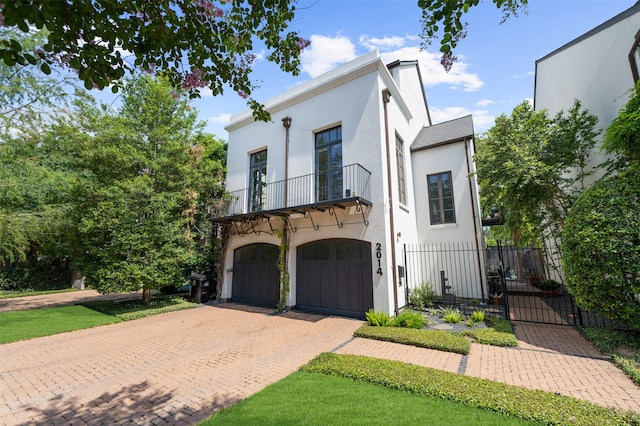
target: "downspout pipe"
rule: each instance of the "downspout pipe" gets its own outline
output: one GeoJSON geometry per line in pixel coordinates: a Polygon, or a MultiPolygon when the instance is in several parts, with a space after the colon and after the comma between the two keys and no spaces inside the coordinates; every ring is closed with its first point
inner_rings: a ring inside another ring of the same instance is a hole
{"type": "Polygon", "coordinates": [[[485,293],[480,252],[480,248],[479,243],[477,222],[476,217],[476,206],[475,201],[472,181],[473,177],[471,173],[470,161],[469,154],[469,149],[470,139],[466,139],[464,145],[468,179],[470,194],[471,207],[473,226],[474,224],[474,232],[476,247],[476,252],[478,264],[480,281],[481,289],[481,294],[482,300],[485,300],[485,293]]]}
{"type": "Polygon", "coordinates": [[[388,103],[390,102],[391,94],[390,90],[386,88],[382,90],[382,96],[384,111],[385,140],[387,164],[388,203],[390,226],[390,242],[392,269],[392,279],[394,302],[394,313],[396,317],[399,313],[398,302],[397,284],[395,234],[394,219],[392,197],[393,191],[391,173],[391,156],[388,119],[388,103]]]}
{"type": "Polygon", "coordinates": [[[285,174],[284,178],[285,182],[284,187],[284,206],[288,208],[288,170],[289,148],[289,128],[290,130],[292,120],[290,116],[282,118],[283,127],[286,129],[285,138],[285,174]]]}

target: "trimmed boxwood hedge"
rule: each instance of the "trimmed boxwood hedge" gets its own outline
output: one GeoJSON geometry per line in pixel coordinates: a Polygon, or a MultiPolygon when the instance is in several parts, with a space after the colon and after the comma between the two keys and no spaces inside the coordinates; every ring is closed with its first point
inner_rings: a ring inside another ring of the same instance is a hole
{"type": "Polygon", "coordinates": [[[367,326],[362,326],[354,332],[354,336],[398,343],[467,355],[470,350],[470,342],[462,336],[455,336],[449,333],[435,330],[423,330],[404,328],[367,326]]]}
{"type": "Polygon", "coordinates": [[[552,425],[640,425],[640,415],[607,408],[567,396],[505,384],[400,362],[353,355],[340,355],[332,353],[323,353],[301,368],[302,371],[326,374],[377,384],[391,388],[437,397],[466,404],[470,406],[494,411],[532,421],[552,425]]]}

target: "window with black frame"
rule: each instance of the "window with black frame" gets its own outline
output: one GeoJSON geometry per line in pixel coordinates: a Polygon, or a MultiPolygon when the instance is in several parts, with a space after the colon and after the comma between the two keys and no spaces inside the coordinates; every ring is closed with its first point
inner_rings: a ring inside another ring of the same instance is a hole
{"type": "Polygon", "coordinates": [[[343,182],[342,159],[342,136],[341,125],[333,128],[315,133],[316,191],[316,202],[334,200],[343,198],[343,182]]]}
{"type": "Polygon", "coordinates": [[[429,175],[427,177],[430,217],[431,225],[435,225],[456,223],[452,176],[450,171],[429,175]]]}
{"type": "Polygon", "coordinates": [[[264,209],[266,199],[267,161],[267,150],[264,150],[251,154],[250,159],[250,177],[249,212],[263,211],[264,209]]]}

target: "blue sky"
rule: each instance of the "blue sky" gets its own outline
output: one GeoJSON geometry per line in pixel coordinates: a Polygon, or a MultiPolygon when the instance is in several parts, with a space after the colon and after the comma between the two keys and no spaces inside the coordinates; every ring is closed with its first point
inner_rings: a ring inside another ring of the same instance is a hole
{"type": "MultiPolygon", "coordinates": [[[[469,114],[473,114],[475,131],[482,132],[491,127],[495,118],[503,113],[510,114],[514,106],[526,99],[533,99],[535,61],[632,6],[636,0],[529,0],[528,14],[521,14],[500,25],[501,13],[490,0],[482,0],[479,6],[470,10],[464,19],[469,23],[467,38],[460,42],[455,52],[459,59],[450,72],[446,74],[439,63],[438,40],[426,50],[420,49],[421,13],[416,0],[299,0],[295,18],[290,27],[313,42],[303,53],[302,72],[296,77],[285,73],[259,56],[254,68],[253,77],[261,86],[252,95],[262,102],[292,87],[376,48],[386,63],[396,60],[419,60],[432,120],[437,123],[469,114]]],[[[208,131],[226,140],[228,135],[224,128],[231,116],[246,109],[246,102],[229,89],[223,96],[213,97],[203,92],[203,97],[192,104],[199,112],[200,118],[206,122],[208,131]]]]}

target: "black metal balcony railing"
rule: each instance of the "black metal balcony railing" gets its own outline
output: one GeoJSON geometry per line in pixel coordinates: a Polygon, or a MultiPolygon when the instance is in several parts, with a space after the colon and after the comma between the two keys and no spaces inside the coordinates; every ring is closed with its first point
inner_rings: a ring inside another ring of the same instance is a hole
{"type": "Polygon", "coordinates": [[[277,210],[290,209],[321,204],[329,204],[343,200],[361,200],[370,205],[371,196],[370,179],[371,173],[359,164],[353,164],[347,166],[336,168],[325,173],[315,173],[271,183],[259,184],[253,187],[229,193],[230,204],[229,202],[228,216],[232,216],[277,210]]]}

